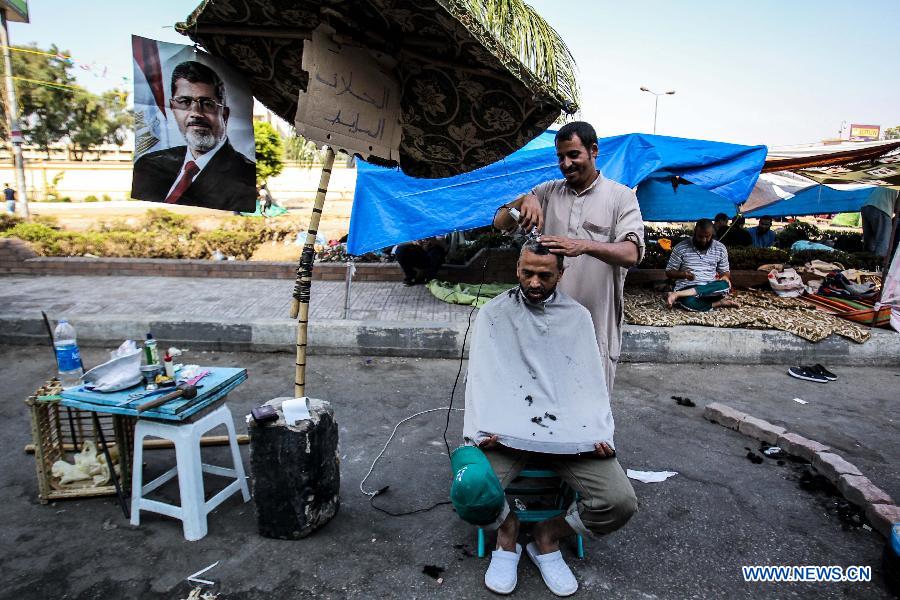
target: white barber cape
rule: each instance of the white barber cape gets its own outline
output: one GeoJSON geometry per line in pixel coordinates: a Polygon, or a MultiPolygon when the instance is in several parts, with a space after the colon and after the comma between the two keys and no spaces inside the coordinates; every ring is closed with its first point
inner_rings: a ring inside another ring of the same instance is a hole
{"type": "Polygon", "coordinates": [[[465,395],[464,437],[476,443],[489,435],[497,435],[500,443],[510,448],[552,454],[572,454],[595,451],[595,443],[604,442],[613,447],[614,424],[607,391],[604,363],[599,351],[589,311],[569,296],[558,291],[544,303],[533,303],[526,299],[517,287],[501,294],[482,307],[477,317],[470,350],[465,395]]]}

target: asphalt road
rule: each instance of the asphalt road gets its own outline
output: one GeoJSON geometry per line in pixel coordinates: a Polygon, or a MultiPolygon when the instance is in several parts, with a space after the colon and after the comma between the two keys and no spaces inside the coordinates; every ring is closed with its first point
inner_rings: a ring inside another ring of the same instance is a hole
{"type": "MultiPolygon", "coordinates": [[[[898,424],[887,419],[896,413],[897,370],[843,369],[841,385],[796,388],[779,367],[763,367],[621,364],[614,401],[619,459],[625,468],[678,471],[680,475],[658,484],[634,483],[641,509],[624,529],[599,541],[588,541],[585,561],[575,559],[570,547],[564,550],[581,584],[577,598],[888,598],[882,583],[880,556],[884,542],[878,534],[842,521],[828,493],[800,489],[801,466],[768,459],[757,465],[746,458],[750,440],[701,418],[703,404],[720,400],[836,446],[880,485],[898,497],[898,424]],[[749,584],[742,581],[741,565],[870,565],[874,571],[872,583],[749,584]],[[697,407],[677,406],[671,395],[690,396],[697,407]],[[796,395],[811,401],[802,406],[790,400],[796,395]]],[[[209,535],[199,542],[185,542],[178,521],[145,512],[140,528],[131,528],[112,499],[70,500],[45,506],[38,503],[33,458],[21,452],[31,435],[23,399],[50,374],[53,359],[47,347],[0,347],[4,378],[0,407],[0,468],[5,475],[0,500],[5,512],[0,533],[1,598],[146,598],[185,599],[191,588],[184,578],[218,560],[219,565],[205,574],[222,599],[384,597],[459,599],[489,597],[481,581],[488,562],[472,557],[476,533],[445,505],[420,515],[396,518],[374,511],[357,486],[397,421],[417,411],[446,405],[458,364],[450,360],[314,356],[309,360],[308,393],[332,402],[341,432],[342,504],[336,519],[307,539],[293,542],[267,539],[257,535],[253,507],[233,496],[209,517],[209,535]],[[426,564],[444,568],[442,584],[421,572],[426,564]]],[[[378,502],[394,510],[415,509],[446,498],[450,478],[441,435],[446,413],[436,411],[403,425],[367,485],[371,489],[392,486],[378,502]]],[[[244,416],[254,404],[291,393],[293,360],[289,354],[191,353],[190,363],[247,367],[251,379],[228,397],[240,433],[244,416]]],[[[523,558],[515,598],[545,598],[550,596],[533,565],[523,558]]],[[[172,451],[145,452],[148,475],[164,471],[173,459],[172,451]]],[[[204,460],[226,465],[223,448],[206,448],[204,460]]],[[[88,348],[83,355],[88,366],[101,362],[104,351],[88,348]]],[[[177,499],[177,485],[170,483],[159,492],[164,499],[177,499]]],[[[452,414],[451,440],[458,439],[462,416],[452,414]]],[[[208,480],[207,495],[221,483],[208,480]]],[[[462,404],[461,385],[455,402],[462,404]]]]}

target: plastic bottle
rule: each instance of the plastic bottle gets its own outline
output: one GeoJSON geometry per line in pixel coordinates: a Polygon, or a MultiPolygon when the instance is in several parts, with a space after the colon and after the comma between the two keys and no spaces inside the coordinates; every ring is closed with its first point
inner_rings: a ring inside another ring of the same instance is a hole
{"type": "Polygon", "coordinates": [[[151,365],[160,365],[160,359],[156,341],[153,337],[151,333],[147,333],[144,345],[146,364],[151,365]]]}
{"type": "Polygon", "coordinates": [[[82,364],[74,327],[64,319],[58,322],[54,332],[54,344],[58,366],[58,376],[64,388],[72,387],[78,385],[83,374],[82,364]]]}

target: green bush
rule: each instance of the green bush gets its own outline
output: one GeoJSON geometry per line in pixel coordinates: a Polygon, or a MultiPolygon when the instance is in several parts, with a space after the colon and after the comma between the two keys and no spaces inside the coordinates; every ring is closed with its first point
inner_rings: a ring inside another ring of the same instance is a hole
{"type": "Polygon", "coordinates": [[[831,263],[839,263],[846,268],[851,268],[872,271],[877,267],[881,265],[883,259],[869,252],[845,252],[836,250],[831,252],[823,250],[804,250],[791,253],[790,259],[790,263],[796,266],[800,266],[805,264],[814,260],[819,260],[831,263]]]}
{"type": "Polygon", "coordinates": [[[99,200],[96,196],[92,195],[89,195],[84,198],[83,202],[98,202],[99,200]]]}
{"type": "Polygon", "coordinates": [[[645,240],[650,241],[655,241],[664,238],[672,240],[673,246],[683,239],[691,238],[693,234],[693,227],[682,226],[664,227],[649,225],[645,225],[645,240]]]}
{"type": "Polygon", "coordinates": [[[790,253],[785,250],[774,248],[734,247],[728,249],[729,265],[732,270],[755,270],[760,266],[766,264],[785,263],[789,261],[790,257],[790,253]]]}
{"type": "Polygon", "coordinates": [[[834,240],[834,249],[853,253],[864,251],[863,239],[861,233],[857,232],[850,232],[827,230],[824,235],[829,239],[834,240]]]}
{"type": "Polygon", "coordinates": [[[15,215],[5,212],[0,212],[0,233],[4,232],[14,227],[23,221],[21,218],[15,215]]]}
{"type": "Polygon", "coordinates": [[[657,244],[649,243],[646,247],[644,259],[642,261],[639,265],[639,268],[648,269],[664,269],[670,255],[670,251],[665,250],[657,244]]]}
{"type": "MultiPolygon", "coordinates": [[[[806,250],[796,252],[775,248],[732,247],[728,250],[730,270],[755,270],[760,266],[766,264],[790,264],[796,266],[801,266],[813,260],[821,260],[827,262],[836,262],[841,264],[846,268],[853,268],[873,271],[881,263],[881,259],[873,254],[866,252],[859,252],[849,253],[840,251],[806,250]]],[[[648,244],[646,250],[645,257],[639,268],[650,269],[664,269],[668,260],[670,252],[664,250],[657,244],[648,244]]]]}
{"type": "Polygon", "coordinates": [[[103,202],[108,202],[112,201],[112,198],[107,194],[103,194],[101,198],[103,202]]]}
{"type": "Polygon", "coordinates": [[[817,226],[807,223],[798,221],[788,225],[776,232],[776,246],[783,249],[790,249],[794,243],[801,240],[818,241],[822,239],[822,232],[817,226]]]}

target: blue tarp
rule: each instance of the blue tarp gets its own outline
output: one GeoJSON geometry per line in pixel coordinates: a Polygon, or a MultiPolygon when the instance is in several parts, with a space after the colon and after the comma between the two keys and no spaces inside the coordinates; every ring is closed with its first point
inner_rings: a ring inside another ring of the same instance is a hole
{"type": "Polygon", "coordinates": [[[845,189],[837,190],[825,185],[817,185],[800,191],[790,198],[779,201],[745,213],[749,217],[757,217],[763,215],[768,215],[774,217],[831,214],[846,212],[857,212],[869,199],[871,195],[877,191],[881,193],[878,187],[866,187],[849,190],[845,189]]]}
{"type": "MultiPolygon", "coordinates": [[[[490,223],[497,208],[547,180],[559,178],[553,131],[547,131],[505,159],[472,172],[445,179],[431,180],[410,178],[397,169],[387,169],[358,161],[357,181],[348,242],[348,253],[356,255],[403,242],[486,225],[490,223]]],[[[750,195],[768,152],[765,146],[748,146],[642,134],[630,134],[600,139],[597,166],[605,176],[632,188],[653,175],[663,181],[675,174],[693,183],[690,187],[705,190],[729,208],[721,212],[731,212],[750,195]]],[[[670,214],[711,216],[720,211],[711,209],[707,199],[694,201],[680,196],[674,212],[650,194],[646,202],[638,193],[645,220],[688,220],[697,217],[670,214]]]]}

